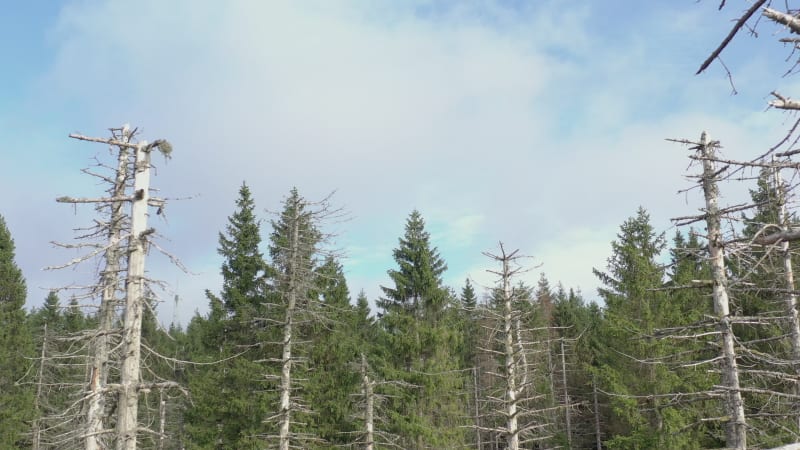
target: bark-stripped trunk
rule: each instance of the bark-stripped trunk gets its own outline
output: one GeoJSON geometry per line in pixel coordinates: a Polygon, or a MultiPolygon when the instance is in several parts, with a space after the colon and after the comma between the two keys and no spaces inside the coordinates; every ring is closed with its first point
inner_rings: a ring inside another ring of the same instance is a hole
{"type": "MultiPolygon", "coordinates": [[[[795,288],[792,259],[790,248],[790,244],[788,240],[781,241],[781,252],[783,260],[784,272],[784,288],[788,291],[785,295],[784,302],[786,313],[787,326],[791,342],[791,355],[792,363],[796,375],[800,375],[800,319],[798,318],[797,303],[797,299],[794,292],[795,288]]],[[[785,188],[781,178],[780,169],[774,168],[774,176],[776,189],[778,197],[778,204],[779,224],[783,232],[788,232],[790,229],[789,219],[786,207],[787,202],[785,188]]],[[[800,394],[800,387],[795,383],[794,390],[795,395],[800,394]]],[[[798,426],[800,426],[800,413],[796,419],[798,426]]]]}
{"type": "MultiPolygon", "coordinates": [[[[47,323],[45,323],[43,329],[43,335],[42,348],[40,354],[40,362],[37,375],[37,380],[36,395],[34,401],[34,410],[39,413],[40,400],[42,396],[42,390],[44,382],[44,364],[46,356],[47,337],[47,323]]],[[[32,430],[32,450],[40,450],[41,446],[41,432],[40,423],[41,419],[38,418],[34,420],[32,430]]]]}
{"type": "Polygon", "coordinates": [[[564,338],[560,338],[561,359],[562,381],[564,392],[564,401],[565,413],[566,429],[568,448],[572,450],[572,437],[571,414],[571,405],[567,381],[564,338]]]}
{"type": "Polygon", "coordinates": [[[483,447],[482,442],[482,437],[481,426],[479,402],[479,380],[477,371],[477,367],[473,367],[472,370],[473,381],[474,399],[475,415],[476,437],[476,445],[478,450],[482,450],[483,447]]]}
{"type": "Polygon", "coordinates": [[[299,254],[300,237],[299,232],[299,211],[295,208],[291,226],[290,257],[288,263],[288,286],[286,311],[284,328],[281,375],[280,406],[281,417],[279,427],[279,450],[289,450],[290,444],[291,398],[292,378],[291,380],[292,358],[293,329],[295,309],[297,305],[299,285],[298,274],[300,269],[299,254]]]}
{"type": "Polygon", "coordinates": [[[159,438],[158,449],[163,450],[165,442],[166,434],[165,436],[166,414],[166,401],[164,398],[164,392],[160,388],[159,393],[159,438]]]}
{"type": "Polygon", "coordinates": [[[365,355],[362,352],[361,357],[361,373],[362,377],[363,393],[365,400],[365,413],[364,417],[365,425],[365,450],[374,450],[374,399],[373,380],[370,379],[365,355]]]}
{"type": "Polygon", "coordinates": [[[128,271],[126,283],[126,300],[123,331],[121,379],[119,391],[117,431],[117,450],[137,450],[138,408],[140,373],[141,331],[144,295],[145,271],[145,262],[150,174],[150,150],[146,149],[147,143],[143,142],[136,146],[135,158],[134,199],[131,210],[131,234],[128,247],[128,271]]]}
{"type": "Polygon", "coordinates": [[[596,445],[596,450],[602,450],[602,442],[601,425],[597,389],[594,375],[592,375],[592,392],[593,396],[594,418],[596,445]]]}
{"type": "MultiPolygon", "coordinates": [[[[110,334],[113,326],[115,305],[119,282],[121,250],[120,252],[120,241],[125,218],[122,201],[110,202],[110,213],[108,229],[109,247],[104,256],[105,267],[101,275],[102,296],[99,308],[99,321],[97,333],[91,344],[90,353],[92,364],[88,386],[86,417],[87,428],[85,442],[85,450],[99,450],[107,448],[103,434],[107,393],[106,389],[111,341],[110,334]]],[[[126,147],[119,147],[118,162],[114,184],[110,193],[112,198],[121,198],[125,196],[126,183],[128,179],[127,170],[130,150],[126,147]]],[[[122,128],[121,141],[128,143],[131,137],[128,125],[122,128]]]]}
{"type": "Polygon", "coordinates": [[[504,309],[503,313],[505,369],[506,383],[506,416],[507,420],[506,431],[509,450],[519,450],[518,409],[518,399],[519,391],[516,378],[518,369],[514,341],[515,335],[512,304],[512,289],[510,285],[510,271],[508,258],[504,256],[502,260],[503,268],[503,293],[504,309]]]}
{"type": "Polygon", "coordinates": [[[714,158],[714,143],[708,142],[706,133],[703,131],[698,149],[703,157],[703,187],[705,198],[706,219],[708,234],[708,247],[712,271],[713,289],[712,294],[715,312],[721,337],[722,353],[723,358],[722,377],[725,392],[726,407],[729,418],[726,431],[726,446],[731,449],[742,450],[746,449],[746,423],[740,386],[733,332],[731,326],[726,270],[725,269],[723,239],[721,229],[721,219],[718,204],[718,190],[714,158]]]}

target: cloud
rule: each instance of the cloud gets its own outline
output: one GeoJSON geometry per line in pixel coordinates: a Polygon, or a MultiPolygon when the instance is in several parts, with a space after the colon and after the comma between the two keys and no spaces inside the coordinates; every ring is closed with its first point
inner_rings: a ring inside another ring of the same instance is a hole
{"type": "MultiPolygon", "coordinates": [[[[674,192],[686,185],[680,178],[688,162],[683,148],[663,141],[665,137],[693,137],[704,127],[729,144],[730,155],[750,154],[776,134],[772,120],[751,112],[763,106],[762,92],[731,102],[725,76],[692,77],[694,67],[705,55],[695,42],[719,31],[693,26],[701,15],[684,7],[666,5],[609,11],[593,2],[579,2],[567,10],[558,2],[375,2],[141,1],[133,8],[117,1],[67,1],[52,35],[55,56],[47,72],[33,82],[29,113],[52,110],[61,135],[76,129],[93,135],[128,121],[141,127],[145,139],[168,138],[175,146],[174,159],[160,166],[155,183],[167,197],[195,195],[193,199],[169,204],[168,221],[158,229],[172,240],[165,245],[201,277],[186,277],[154,261],[153,270],[179,286],[184,311],[205,310],[204,288],[219,289],[216,237],[233,208],[239,184],[247,179],[259,208],[277,210],[282,197],[294,185],[312,201],[337,190],[335,198],[353,214],[338,241],[350,258],[344,262],[353,291],[364,287],[375,298],[393,265],[391,254],[409,211],[420,208],[451,271],[447,278],[457,285],[485,261],[480,253],[503,241],[537,257],[551,278],[592,291],[590,271],[618,225],[640,205],[650,208],[657,226],[669,227],[668,218],[693,208],[674,192]],[[676,51],[667,42],[676,39],[676,51]]],[[[19,241],[47,242],[53,234],[64,235],[66,211],[44,200],[94,186],[71,175],[99,149],[71,143],[63,164],[45,169],[55,178],[70,177],[69,187],[50,179],[38,186],[35,201],[10,208],[12,216],[46,210],[47,227],[34,234],[18,224],[19,241]]],[[[43,266],[63,258],[26,243],[26,267],[43,266]]],[[[756,61],[739,65],[748,83],[760,72],[756,61]]],[[[55,136],[50,134],[41,151],[53,152],[55,136]]]]}

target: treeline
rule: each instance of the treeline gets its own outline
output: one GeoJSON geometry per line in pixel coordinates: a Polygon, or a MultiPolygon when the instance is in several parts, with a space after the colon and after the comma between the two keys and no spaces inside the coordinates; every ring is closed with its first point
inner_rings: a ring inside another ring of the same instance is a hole
{"type": "MultiPolygon", "coordinates": [[[[723,373],[715,331],[701,331],[714,312],[709,293],[710,270],[702,234],[693,230],[668,237],[654,229],[646,211],[641,208],[621,225],[605,267],[596,269],[603,306],[585,301],[580,292],[550,282],[543,273],[535,285],[525,284],[517,275],[526,269],[523,255],[504,245],[487,253],[487,268],[497,274],[497,285],[484,290],[468,280],[456,289],[441,282],[447,265],[438,252],[418,211],[411,211],[393,254],[396,264],[374,312],[364,292],[352,295],[337,255],[326,248],[325,219],[336,212],[325,203],[310,203],[294,188],[283,201],[283,211],[267,223],[258,217],[250,189],[242,184],[234,210],[219,237],[223,284],[207,290],[208,313],[195,316],[185,329],[175,324],[164,330],[156,323],[154,302],[143,311],[142,346],[148,350],[141,369],[148,379],[175,381],[141,386],[139,400],[139,448],[177,449],[346,448],[538,448],[680,449],[724,448],[729,418],[718,391],[723,373]]],[[[52,291],[41,308],[24,311],[25,282],[14,262],[14,244],[4,222],[0,225],[0,448],[85,448],[92,361],[88,336],[97,336],[98,313],[72,299],[65,303],[52,291]]],[[[798,441],[797,376],[776,286],[782,284],[782,262],[765,248],[760,255],[729,262],[730,277],[748,281],[732,301],[736,316],[747,318],[732,325],[745,351],[739,355],[750,446],[772,446],[798,441]]],[[[752,238],[767,224],[779,223],[779,196],[768,171],[763,172],[751,194],[756,207],[743,213],[742,240],[752,238]]],[[[101,430],[112,430],[117,412],[114,384],[119,370],[110,369],[101,430]]],[[[99,441],[108,448],[114,447],[114,434],[106,431],[99,441]]]]}

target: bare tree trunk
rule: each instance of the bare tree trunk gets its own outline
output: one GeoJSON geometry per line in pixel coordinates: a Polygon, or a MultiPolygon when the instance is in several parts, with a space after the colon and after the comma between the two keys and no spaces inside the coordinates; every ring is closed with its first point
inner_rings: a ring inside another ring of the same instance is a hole
{"type": "MultiPolygon", "coordinates": [[[[106,389],[111,341],[111,331],[113,326],[116,297],[119,286],[120,262],[121,255],[120,242],[124,220],[123,201],[110,202],[110,215],[108,228],[109,246],[105,253],[105,267],[101,275],[102,296],[99,308],[99,322],[97,332],[90,345],[91,370],[88,386],[88,405],[86,411],[86,420],[87,426],[85,442],[85,450],[100,450],[106,448],[103,438],[106,399],[108,394],[106,389]]],[[[128,177],[127,171],[129,156],[129,148],[120,145],[115,181],[110,193],[112,198],[124,198],[128,177]]],[[[126,124],[122,129],[121,142],[130,143],[131,134],[129,128],[126,124]]]]}
{"type": "Polygon", "coordinates": [[[291,380],[292,358],[293,326],[295,309],[297,305],[298,281],[297,276],[299,269],[299,256],[300,234],[299,211],[295,208],[292,223],[290,249],[288,295],[284,328],[281,377],[280,402],[281,421],[279,427],[279,450],[289,450],[290,444],[291,398],[292,378],[291,380]]]}
{"type": "Polygon", "coordinates": [[[150,152],[145,141],[136,145],[135,158],[134,199],[131,211],[131,235],[129,239],[126,301],[123,328],[121,380],[119,393],[117,431],[117,450],[137,450],[138,411],[139,387],[140,379],[141,328],[144,296],[145,270],[145,246],[147,238],[147,228],[150,173],[150,152]]]}
{"type": "Polygon", "coordinates": [[[512,289],[510,283],[510,271],[508,258],[503,255],[502,261],[503,297],[504,306],[503,315],[505,369],[506,381],[506,411],[507,425],[506,430],[508,438],[508,446],[509,450],[519,450],[519,440],[517,416],[517,404],[518,388],[516,384],[517,368],[515,355],[514,340],[512,306],[512,289]]]}
{"type": "Polygon", "coordinates": [[[365,450],[374,450],[374,399],[373,382],[370,378],[368,372],[368,368],[365,355],[362,352],[361,357],[362,361],[361,366],[361,370],[364,398],[365,396],[365,414],[364,418],[365,422],[365,450]]]}
{"type": "Polygon", "coordinates": [[[475,415],[476,437],[476,445],[478,450],[482,450],[482,437],[480,416],[479,401],[479,391],[478,380],[477,367],[472,367],[473,382],[475,415]]]}
{"type": "Polygon", "coordinates": [[[596,450],[602,450],[601,423],[600,418],[599,405],[597,393],[597,389],[594,375],[592,375],[592,389],[593,401],[595,425],[596,450]]]}
{"type": "MultiPolygon", "coordinates": [[[[43,380],[44,374],[44,364],[46,356],[47,337],[47,323],[45,323],[43,329],[43,335],[42,348],[40,354],[40,363],[38,368],[36,394],[34,401],[34,410],[40,414],[39,408],[42,395],[43,380]]],[[[32,434],[32,450],[40,450],[41,446],[41,434],[40,423],[41,419],[38,417],[33,421],[32,434]]]]}
{"type": "Polygon", "coordinates": [[[571,407],[570,398],[568,390],[565,354],[564,338],[560,338],[561,360],[562,380],[564,392],[564,401],[565,413],[566,429],[568,448],[572,450],[572,437],[571,414],[571,407]]]}
{"type": "Polygon", "coordinates": [[[718,190],[714,158],[715,143],[708,141],[707,134],[703,132],[697,149],[701,152],[703,167],[703,186],[706,208],[706,220],[708,233],[708,246],[712,271],[713,287],[712,293],[714,308],[718,321],[718,328],[721,334],[723,363],[722,372],[723,383],[726,390],[726,407],[729,418],[726,433],[726,446],[731,449],[746,450],[746,421],[740,387],[733,332],[731,326],[723,243],[720,215],[718,204],[718,190]]]}
{"type": "MultiPolygon", "coordinates": [[[[795,284],[794,280],[792,258],[790,250],[790,242],[787,240],[781,240],[781,252],[783,260],[784,270],[784,288],[788,291],[785,295],[784,302],[787,318],[786,316],[787,325],[791,342],[791,359],[796,374],[800,376],[800,330],[800,319],[798,318],[797,303],[797,298],[795,292],[795,284]]],[[[780,173],[780,169],[776,167],[773,170],[775,182],[775,186],[778,196],[778,220],[783,232],[789,232],[790,228],[789,218],[786,207],[787,199],[787,194],[780,173]]],[[[800,386],[794,384],[794,395],[800,395],[800,386]]],[[[798,427],[800,427],[800,413],[797,418],[798,427]]]]}
{"type": "Polygon", "coordinates": [[[166,407],[166,401],[164,398],[164,394],[162,389],[159,389],[159,437],[158,450],[164,450],[165,437],[166,407]]]}

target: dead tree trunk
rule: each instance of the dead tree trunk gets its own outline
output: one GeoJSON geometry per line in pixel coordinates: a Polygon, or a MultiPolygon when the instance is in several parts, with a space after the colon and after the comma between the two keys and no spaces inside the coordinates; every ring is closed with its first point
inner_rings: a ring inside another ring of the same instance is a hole
{"type": "MultiPolygon", "coordinates": [[[[112,138],[99,138],[70,134],[73,139],[106,144],[118,150],[116,171],[110,176],[85,170],[87,174],[95,176],[109,183],[108,196],[100,198],[83,198],[61,197],[55,200],[61,203],[81,204],[86,203],[96,204],[98,210],[109,211],[106,220],[97,220],[89,233],[79,239],[102,239],[100,243],[56,244],[68,248],[91,248],[95,250],[52,269],[72,266],[100,256],[103,261],[98,283],[88,287],[84,298],[92,298],[99,292],[99,328],[88,334],[88,359],[86,380],[81,384],[81,402],[74,402],[83,408],[71,414],[70,420],[82,419],[69,438],[71,446],[76,446],[74,440],[79,439],[84,449],[99,450],[114,447],[120,450],[134,450],[137,445],[139,391],[144,387],[141,382],[141,326],[146,282],[144,264],[148,236],[155,231],[147,228],[148,206],[164,207],[164,200],[150,197],[149,192],[151,151],[158,148],[167,158],[173,149],[167,141],[131,143],[135,132],[126,127],[112,129],[112,138]],[[125,313],[122,330],[116,330],[118,294],[124,289],[119,285],[125,280],[125,313]],[[106,428],[112,420],[106,404],[109,395],[116,395],[116,430],[106,428]],[[120,383],[108,384],[110,366],[119,366],[121,360],[120,383]],[[133,151],[133,193],[128,193],[131,186],[130,164],[133,151]],[[121,333],[122,341],[116,344],[121,333]]],[[[177,384],[172,382],[148,383],[147,388],[155,386],[177,388],[177,384]]],[[[165,253],[173,262],[182,267],[173,256],[165,253]]]]}
{"type": "Polygon", "coordinates": [[[141,356],[141,328],[145,287],[145,257],[148,232],[147,228],[150,175],[150,150],[145,142],[140,142],[135,149],[134,199],[131,209],[131,233],[128,246],[128,271],[126,283],[126,302],[122,334],[123,338],[121,376],[118,405],[119,411],[117,423],[117,450],[133,450],[137,449],[138,409],[141,356]]]}
{"type": "Polygon", "coordinates": [[[280,411],[281,415],[279,429],[279,450],[289,450],[290,446],[291,400],[292,380],[291,376],[292,362],[292,351],[294,316],[297,305],[299,288],[297,276],[301,262],[299,260],[300,232],[300,212],[296,207],[293,212],[294,216],[291,222],[291,234],[288,273],[289,277],[283,339],[283,346],[281,364],[280,411]]]}
{"type": "Polygon", "coordinates": [[[718,329],[721,335],[722,355],[722,375],[727,413],[729,417],[726,432],[726,446],[733,449],[746,450],[746,423],[740,387],[734,336],[731,326],[730,311],[724,255],[723,238],[721,228],[721,216],[718,204],[717,172],[713,160],[717,143],[708,141],[706,133],[702,132],[700,144],[696,148],[702,157],[703,171],[702,182],[705,199],[706,222],[708,233],[708,247],[712,272],[713,288],[712,294],[715,312],[718,322],[718,329]]]}
{"type": "Polygon", "coordinates": [[[562,380],[564,395],[565,419],[567,440],[569,449],[572,449],[572,437],[571,414],[571,403],[568,389],[566,365],[564,337],[563,336],[560,340],[562,380]]]}
{"type": "Polygon", "coordinates": [[[517,251],[507,253],[501,243],[499,256],[488,253],[483,253],[501,264],[501,271],[489,271],[500,276],[499,294],[502,337],[502,348],[501,355],[503,368],[504,390],[502,409],[505,422],[505,427],[501,430],[509,450],[520,450],[519,407],[520,397],[527,384],[526,376],[527,372],[526,364],[521,360],[524,356],[524,349],[521,341],[519,315],[515,309],[514,300],[514,294],[511,283],[513,275],[519,270],[511,268],[511,262],[515,259],[517,251]]]}
{"type": "Polygon", "coordinates": [[[602,450],[602,437],[601,426],[597,388],[594,375],[592,375],[592,389],[594,421],[595,430],[596,446],[596,450],[602,450]]]}
{"type": "Polygon", "coordinates": [[[517,406],[519,391],[517,384],[517,378],[518,368],[514,343],[512,307],[512,296],[510,282],[510,269],[508,259],[504,253],[502,256],[503,302],[503,314],[504,322],[503,326],[504,334],[504,350],[506,381],[507,385],[506,392],[506,407],[507,425],[506,430],[508,442],[509,450],[519,450],[519,440],[517,416],[517,406]]]}
{"type": "MultiPolygon", "coordinates": [[[[800,376],[800,318],[798,317],[797,302],[793,272],[792,256],[790,250],[790,241],[782,240],[780,246],[784,272],[784,287],[786,291],[784,298],[784,305],[786,313],[786,324],[791,344],[791,359],[795,374],[800,376]]],[[[787,233],[791,230],[786,206],[787,200],[787,193],[781,177],[780,169],[776,167],[773,170],[776,191],[778,198],[778,219],[782,232],[787,233]]],[[[800,395],[800,387],[795,382],[793,394],[800,395]]],[[[800,428],[800,414],[798,414],[797,423],[800,428]]]]}
{"type": "Polygon", "coordinates": [[[479,379],[477,371],[477,367],[472,367],[473,387],[475,414],[476,445],[478,450],[482,450],[483,447],[482,442],[482,430],[480,417],[479,388],[479,379]]]}
{"type": "MultiPolygon", "coordinates": [[[[101,283],[102,294],[99,307],[99,322],[96,335],[90,344],[90,353],[91,367],[88,386],[86,417],[87,426],[85,444],[85,450],[99,450],[107,448],[104,437],[104,432],[106,415],[105,411],[110,351],[121,268],[120,261],[122,256],[121,245],[121,237],[125,219],[125,213],[123,209],[123,201],[114,201],[109,204],[110,212],[108,226],[108,247],[104,255],[105,267],[101,273],[101,283]]],[[[109,192],[111,198],[124,198],[128,180],[129,148],[121,145],[118,149],[118,161],[114,183],[109,192]]],[[[132,138],[128,124],[121,129],[120,141],[128,144],[132,138]]]]}
{"type": "MultiPolygon", "coordinates": [[[[43,333],[42,348],[40,354],[40,361],[37,374],[36,393],[34,400],[34,410],[40,415],[40,404],[42,396],[42,390],[44,383],[44,366],[46,357],[47,337],[47,323],[45,323],[43,327],[43,333]]],[[[32,450],[40,450],[41,446],[41,425],[40,427],[41,418],[34,419],[32,430],[32,450]]]]}
{"type": "Polygon", "coordinates": [[[366,357],[362,352],[361,357],[361,361],[362,391],[365,399],[364,424],[365,430],[365,450],[374,450],[374,404],[375,400],[374,389],[374,381],[370,379],[366,357]]]}
{"type": "Polygon", "coordinates": [[[158,450],[164,450],[165,439],[166,437],[165,431],[166,421],[166,401],[164,398],[164,394],[163,389],[159,389],[159,433],[158,450]]]}

